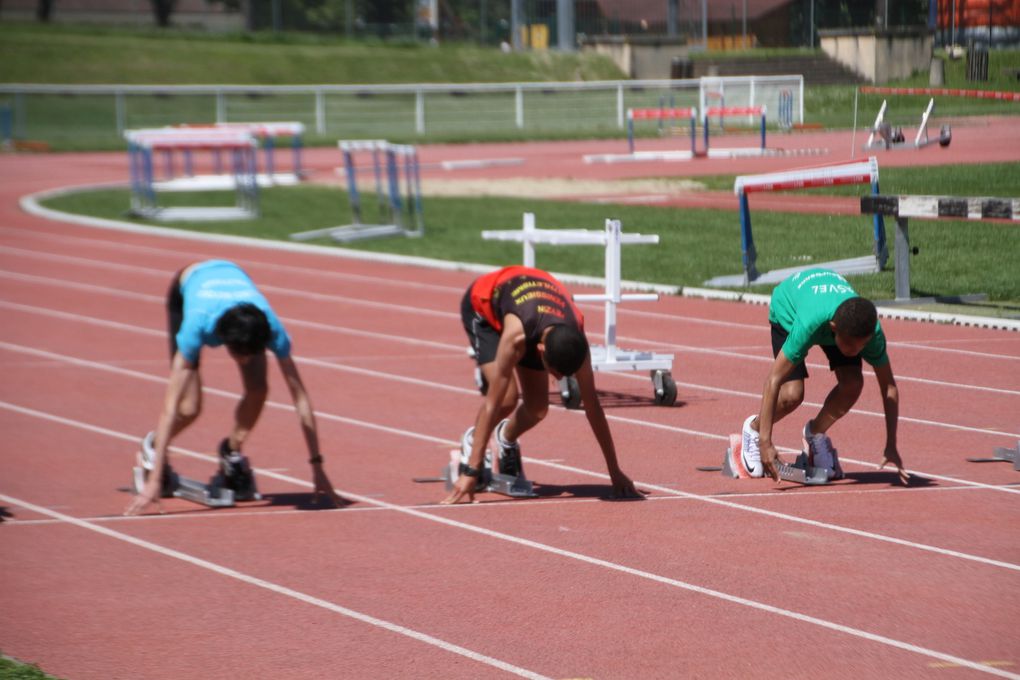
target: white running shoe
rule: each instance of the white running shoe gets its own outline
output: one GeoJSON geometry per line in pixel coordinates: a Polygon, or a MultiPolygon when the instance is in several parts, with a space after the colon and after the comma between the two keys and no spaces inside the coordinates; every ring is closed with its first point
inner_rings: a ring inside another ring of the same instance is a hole
{"type": "Polygon", "coordinates": [[[832,443],[831,439],[825,434],[812,434],[810,427],[810,420],[805,424],[803,433],[804,449],[808,454],[810,463],[813,467],[828,469],[829,479],[842,479],[844,475],[838,460],[838,454],[832,443]]]}
{"type": "MultiPolygon", "coordinates": [[[[460,462],[466,465],[470,459],[473,446],[473,438],[475,427],[471,425],[464,433],[461,438],[460,457],[460,462]]],[[[489,474],[484,470],[491,470],[492,462],[491,450],[486,449],[483,461],[483,470],[484,474],[489,474]]],[[[482,481],[480,478],[480,485],[482,481]]]]}
{"type": "Polygon", "coordinates": [[[473,436],[475,427],[471,425],[464,433],[461,438],[460,463],[467,464],[469,460],[473,446],[473,436]]]}
{"type": "Polygon", "coordinates": [[[141,447],[139,451],[139,462],[141,467],[147,471],[151,471],[154,467],[156,457],[156,453],[154,449],[154,431],[149,431],[141,441],[141,447]]]}
{"type": "Polygon", "coordinates": [[[761,460],[759,442],[759,433],[752,428],[751,424],[758,414],[755,414],[748,417],[743,423],[741,448],[742,464],[751,477],[762,477],[764,474],[764,470],[761,460]]]}

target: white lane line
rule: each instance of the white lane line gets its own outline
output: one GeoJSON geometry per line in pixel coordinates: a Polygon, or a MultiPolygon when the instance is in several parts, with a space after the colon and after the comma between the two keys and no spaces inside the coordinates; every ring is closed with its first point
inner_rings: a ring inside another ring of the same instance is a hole
{"type": "MultiPolygon", "coordinates": [[[[323,270],[310,270],[306,268],[234,258],[235,263],[259,267],[274,271],[280,271],[367,282],[384,285],[406,287],[406,282],[393,280],[392,278],[350,274],[323,270]]],[[[617,310],[618,315],[740,329],[764,332],[764,325],[711,319],[629,308],[624,307],[617,310]]],[[[166,272],[157,272],[149,268],[137,267],[114,262],[47,253],[7,246],[0,246],[0,252],[11,251],[30,256],[58,261],[73,261],[87,266],[102,267],[131,271],[150,276],[157,276],[164,279],[171,275],[166,272]]],[[[61,241],[62,246],[66,240],[79,240],[95,246],[130,252],[140,251],[168,257],[167,250],[147,246],[133,245],[72,236],[57,238],[52,235],[26,230],[7,228],[1,231],[18,231],[34,237],[61,241]]],[[[929,351],[959,354],[996,360],[1020,361],[1020,356],[929,346],[920,343],[889,340],[890,348],[903,347],[929,351]]],[[[434,290],[459,294],[463,292],[459,287],[415,283],[416,288],[434,290]]],[[[583,309],[602,310],[602,305],[582,304],[583,309]]],[[[180,255],[175,252],[170,255],[179,260],[180,255]]],[[[196,252],[195,257],[200,258],[205,256],[196,252]]],[[[303,291],[293,291],[295,295],[303,291]]]]}
{"type": "MultiPolygon", "coordinates": [[[[365,337],[408,344],[426,346],[458,352],[464,351],[464,346],[450,343],[443,343],[417,339],[412,337],[358,330],[347,327],[299,320],[288,317],[281,317],[285,322],[298,326],[305,326],[326,332],[365,337]]],[[[137,332],[153,335],[165,335],[165,331],[158,331],[66,312],[8,302],[0,301],[0,307],[35,314],[107,327],[130,332],[137,327],[137,332]]],[[[910,423],[933,427],[1007,437],[1015,440],[1019,435],[1015,433],[901,415],[898,420],[902,423],[910,423]]],[[[696,390],[727,394],[760,401],[760,394],[683,382],[678,382],[679,386],[696,390]]],[[[884,413],[856,407],[851,413],[858,416],[884,419],[884,413]]],[[[421,384],[418,380],[399,375],[376,372],[375,375],[409,383],[414,382],[421,384]]],[[[333,363],[321,363],[317,365],[353,372],[361,372],[367,370],[333,363]]],[[[640,375],[618,374],[618,378],[646,380],[640,375]]],[[[463,389],[467,392],[474,392],[463,388],[455,388],[437,383],[429,383],[441,389],[463,389]]],[[[805,401],[804,406],[821,407],[820,403],[805,401]]],[[[717,439],[726,439],[725,435],[710,435],[717,439]]],[[[843,462],[857,462],[849,458],[843,458],[843,462]]],[[[315,360],[296,359],[311,362],[315,360]]],[[[646,421],[627,421],[644,423],[646,421]]],[[[658,426],[648,422],[649,426],[658,426]]]]}
{"type": "MultiPolygon", "coordinates": [[[[416,345],[425,345],[442,349],[461,351],[464,347],[458,344],[438,342],[415,338],[382,333],[286,317],[280,317],[284,321],[296,327],[304,327],[329,332],[373,338],[416,345]]],[[[618,342],[636,343],[640,346],[653,346],[657,349],[705,354],[761,363],[771,363],[772,358],[734,351],[668,343],[653,343],[649,340],[620,336],[618,342]]],[[[912,382],[952,389],[965,389],[1009,396],[1020,396],[1020,390],[1014,390],[921,378],[901,374],[896,377],[900,383],[912,382]]],[[[112,296],[130,297],[130,293],[116,289],[82,284],[56,279],[49,280],[35,276],[35,283],[51,282],[60,287],[81,288],[95,292],[107,292],[112,296]]],[[[427,313],[410,306],[389,305],[406,313],[427,313]]],[[[884,414],[855,408],[855,413],[884,418],[884,414]]],[[[809,362],[808,366],[817,370],[828,369],[825,365],[809,362]]],[[[452,317],[457,315],[428,311],[428,315],[452,317]]],[[[759,399],[760,395],[738,392],[732,393],[759,399]]],[[[697,389],[713,389],[706,386],[683,383],[697,389]]],[[[633,379],[639,376],[619,373],[620,377],[633,379]]],[[[940,425],[933,421],[917,420],[918,423],[940,425]]],[[[289,293],[301,297],[301,291],[293,290],[289,293]]],[[[589,333],[593,337],[602,337],[597,333],[589,333]]],[[[872,371],[866,370],[864,375],[873,375],[872,371]]],[[[901,420],[907,421],[908,417],[901,415],[901,420]]],[[[364,302],[368,307],[375,304],[364,302]]]]}
{"type": "MultiPolygon", "coordinates": [[[[754,609],[903,650],[999,676],[1020,680],[1020,676],[972,661],[842,624],[679,580],[501,532],[345,491],[337,488],[337,493],[351,500],[386,508],[407,515],[566,558],[754,609]]],[[[118,538],[122,537],[147,544],[142,546],[154,545],[99,526],[0,494],[0,498],[43,515],[56,518],[64,518],[73,524],[118,538]]],[[[93,431],[113,434],[118,438],[137,439],[125,434],[6,403],[0,401],[0,406],[26,414],[93,431]]],[[[262,472],[264,475],[310,488],[310,482],[277,473],[262,472]]],[[[214,457],[173,447],[175,451],[186,452],[191,456],[214,462],[214,457]]],[[[185,562],[195,559],[180,553],[185,562]]],[[[159,553],[163,546],[154,546],[159,553]]],[[[329,608],[337,606],[327,602],[329,608]]]]}
{"type": "MultiPolygon", "coordinates": [[[[681,496],[723,507],[855,536],[861,538],[880,541],[951,557],[1019,571],[1019,565],[875,533],[746,505],[715,497],[696,494],[664,486],[636,481],[641,487],[652,489],[667,494],[681,496]]],[[[345,423],[410,438],[457,447],[457,441],[434,437],[419,432],[386,426],[315,410],[317,418],[345,423]]],[[[144,379],[151,382],[164,383],[162,378],[126,369],[111,367],[101,363],[65,357],[70,363],[144,379]]],[[[541,460],[528,458],[532,463],[604,480],[610,479],[607,474],[541,460]]],[[[1014,489],[963,481],[958,483],[1009,493],[1020,493],[1020,489],[1014,489]]],[[[239,395],[205,385],[205,393],[236,400],[239,395]]],[[[12,349],[32,354],[45,354],[57,358],[61,356],[28,348],[19,348],[0,341],[0,348],[12,349]]],[[[292,411],[292,406],[267,399],[266,406],[271,408],[292,411]]],[[[14,410],[22,408],[0,401],[0,406],[14,410]]],[[[67,421],[73,426],[78,421],[67,421]]],[[[677,430],[667,426],[662,429],[677,430]]]]}
{"type": "MultiPolygon", "coordinates": [[[[330,369],[370,376],[375,378],[468,395],[476,395],[475,389],[456,386],[363,368],[319,360],[297,358],[296,362],[330,369]]],[[[610,414],[606,414],[608,420],[662,430],[724,442],[728,440],[728,435],[724,435],[610,414]]],[[[912,474],[933,479],[966,485],[972,485],[1008,493],[1020,494],[1020,490],[937,474],[911,470],[912,474]]],[[[1004,436],[1016,440],[1017,434],[904,417],[900,417],[900,421],[1004,436]]],[[[37,351],[21,346],[0,342],[0,347],[6,347],[13,350],[49,358],[74,360],[66,355],[37,351]]],[[[131,331],[136,327],[84,317],[79,317],[85,321],[122,330],[131,331]]],[[[851,463],[874,469],[878,466],[871,462],[845,456],[840,459],[845,463],[851,463]]],[[[149,329],[137,328],[137,332],[160,336],[165,333],[149,329]]],[[[115,371],[115,366],[108,364],[97,364],[89,367],[115,371]]],[[[129,371],[129,373],[149,379],[159,379],[152,375],[129,371]]],[[[79,316],[62,312],[54,312],[53,315],[63,318],[79,316]]],[[[779,447],[780,452],[797,453],[795,449],[779,447]]],[[[21,311],[37,312],[36,310],[17,304],[21,311]]],[[[861,413],[878,416],[882,414],[857,410],[861,413]]],[[[0,302],[0,309],[12,303],[0,302]]],[[[342,418],[325,414],[321,417],[342,418]]],[[[749,393],[745,394],[749,397],[757,397],[749,393]]],[[[116,368],[123,371],[127,369],[116,368]]]]}
{"type": "MultiPolygon", "coordinates": [[[[150,267],[126,265],[117,262],[44,252],[10,246],[0,246],[0,252],[9,252],[61,262],[71,262],[87,266],[95,266],[133,272],[166,280],[176,271],[185,253],[179,250],[171,250],[116,241],[105,241],[69,235],[55,235],[13,228],[0,228],[0,232],[14,231],[30,236],[59,242],[63,246],[68,241],[78,241],[94,247],[129,253],[144,253],[172,260],[174,264],[165,270],[154,270],[150,267]]],[[[404,290],[407,286],[407,280],[357,274],[334,270],[317,269],[232,257],[231,261],[243,266],[290,274],[311,275],[321,278],[394,287],[404,290]]],[[[463,293],[464,287],[415,282],[416,289],[440,292],[463,293]]],[[[208,253],[194,252],[189,255],[195,260],[209,259],[208,253]]]]}
{"type": "MultiPolygon", "coordinates": [[[[537,680],[549,680],[546,676],[407,627],[396,624],[249,574],[149,541],[131,536],[91,522],[83,520],[0,493],[0,500],[66,523],[191,565],[298,601],[318,607],[384,630],[404,636],[437,648],[521,677],[537,680]]],[[[937,657],[946,662],[950,659],[937,657]]]]}
{"type": "MultiPolygon", "coordinates": [[[[80,517],[85,521],[102,523],[183,521],[223,521],[235,518],[262,517],[273,518],[307,514],[307,509],[297,509],[289,510],[277,507],[266,507],[265,509],[233,510],[226,512],[208,512],[198,509],[192,511],[130,516],[93,515],[80,517]]],[[[600,504],[606,502],[604,497],[567,496],[551,498],[532,498],[523,503],[520,499],[498,498],[448,506],[435,502],[405,505],[399,506],[421,510],[433,509],[465,512],[476,511],[522,511],[551,505],[600,504]]],[[[823,496],[830,498],[844,497],[848,495],[865,495],[899,493],[898,488],[860,489],[846,487],[838,487],[834,490],[822,491],[799,490],[795,493],[783,494],[772,492],[730,493],[712,494],[730,499],[739,498],[750,498],[767,500],[794,499],[823,496]]],[[[10,528],[60,525],[61,521],[53,519],[21,519],[8,517],[3,520],[3,525],[10,528]]],[[[930,487],[915,489],[913,493],[935,493],[976,492],[981,490],[975,487],[930,487]]],[[[650,503],[671,502],[690,502],[698,499],[676,495],[646,496],[645,501],[650,503]]],[[[357,507],[349,506],[342,509],[342,514],[393,512],[387,507],[357,507]]],[[[526,462],[543,464],[549,461],[525,457],[526,462]]],[[[254,468],[258,473],[279,471],[274,469],[254,468]]],[[[340,512],[340,509],[323,509],[317,512],[340,512]]],[[[255,503],[254,508],[264,507],[255,503]]]]}

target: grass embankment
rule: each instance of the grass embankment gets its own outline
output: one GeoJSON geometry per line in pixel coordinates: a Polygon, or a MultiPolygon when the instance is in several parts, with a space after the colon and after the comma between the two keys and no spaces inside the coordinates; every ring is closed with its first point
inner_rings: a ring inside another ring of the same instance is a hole
{"type": "Polygon", "coordinates": [[[223,35],[177,30],[140,30],[49,26],[0,22],[0,82],[64,84],[132,84],[155,85],[178,84],[295,85],[330,84],[523,82],[621,79],[624,75],[609,58],[589,53],[566,54],[547,52],[504,53],[497,49],[463,45],[431,46],[425,43],[348,42],[339,38],[262,34],[223,35]]]}
{"type": "MultiPolygon", "coordinates": [[[[480,240],[481,229],[520,229],[522,212],[536,212],[539,227],[600,229],[606,216],[622,219],[625,231],[660,234],[660,245],[623,248],[623,278],[681,286],[701,286],[709,277],[741,271],[738,218],[733,211],[676,209],[623,205],[612,206],[510,198],[463,198],[425,197],[426,237],[418,239],[402,238],[367,241],[348,246],[357,249],[499,265],[521,260],[520,245],[480,240]]],[[[987,293],[992,300],[1020,309],[1020,286],[1012,261],[1020,248],[1020,229],[1011,224],[934,220],[911,221],[911,244],[920,250],[912,261],[911,279],[914,296],[987,293]]],[[[809,215],[804,214],[752,212],[761,271],[868,254],[873,247],[869,217],[809,215]]],[[[201,225],[182,223],[174,226],[201,231],[286,240],[291,233],[346,223],[349,212],[346,193],[336,188],[306,186],[262,191],[262,215],[258,219],[201,225]]],[[[1014,193],[1020,164],[981,166],[980,173],[951,167],[883,170],[883,188],[886,193],[954,194],[964,176],[986,195],[1014,193]]],[[[125,214],[130,199],[126,190],[102,190],[52,199],[45,204],[55,209],[109,218],[142,222],[125,214]]],[[[556,271],[599,276],[603,273],[603,252],[597,248],[538,247],[538,266],[556,271]]],[[[853,279],[860,294],[877,299],[894,298],[892,262],[888,271],[853,279]]],[[[160,197],[163,205],[224,205],[233,202],[230,194],[170,194],[160,197]]],[[[731,189],[733,178],[714,178],[708,184],[731,189]]],[[[364,197],[365,222],[372,222],[371,201],[364,197]]],[[[754,292],[770,292],[770,286],[755,287],[754,292]]],[[[891,247],[894,225],[887,227],[891,247]]]]}

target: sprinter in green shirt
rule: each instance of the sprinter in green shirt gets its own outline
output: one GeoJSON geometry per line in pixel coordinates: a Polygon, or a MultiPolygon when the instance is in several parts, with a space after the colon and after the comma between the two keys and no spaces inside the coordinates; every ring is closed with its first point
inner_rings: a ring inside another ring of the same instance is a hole
{"type": "Polygon", "coordinates": [[[810,348],[818,344],[828,357],[830,369],[835,373],[837,384],[827,396],[819,413],[803,426],[804,448],[809,457],[809,465],[828,469],[830,480],[844,477],[836,452],[827,431],[855,405],[863,388],[862,359],[872,367],[877,378],[885,412],[886,442],[881,468],[890,463],[895,465],[904,484],[909,480],[897,449],[896,436],[899,406],[899,397],[886,349],[886,339],[878,320],[874,304],[858,295],[843,276],[830,270],[815,268],[799,272],[781,283],[773,292],[769,313],[774,361],[764,385],[760,413],[749,416],[744,422],[742,430],[742,454],[744,466],[753,477],[768,476],[779,482],[778,456],[772,437],[773,425],[795,410],[804,399],[804,379],[809,376],[804,361],[810,348]]]}

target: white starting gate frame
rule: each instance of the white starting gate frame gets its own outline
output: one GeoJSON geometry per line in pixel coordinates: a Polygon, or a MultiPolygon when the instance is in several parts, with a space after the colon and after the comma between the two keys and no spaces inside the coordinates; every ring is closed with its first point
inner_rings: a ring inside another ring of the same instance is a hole
{"type": "MultiPolygon", "coordinates": [[[[675,402],[677,391],[671,373],[674,355],[621,349],[616,345],[617,333],[617,305],[623,302],[640,301],[657,301],[660,297],[655,293],[621,293],[621,245],[626,244],[658,244],[659,235],[623,234],[620,220],[606,219],[604,231],[576,229],[537,229],[534,213],[524,213],[522,230],[482,231],[482,238],[488,240],[514,241],[523,243],[523,265],[535,268],[535,244],[562,245],[602,245],[605,249],[605,293],[572,295],[575,301],[603,302],[605,306],[605,346],[591,345],[590,350],[593,370],[604,372],[649,370],[652,376],[655,403],[668,406],[675,402]]],[[[572,377],[561,380],[559,385],[562,399],[569,408],[576,408],[580,403],[580,395],[576,380],[572,377]]]]}
{"type": "Polygon", "coordinates": [[[302,241],[326,237],[345,243],[365,239],[400,235],[408,237],[420,237],[424,235],[424,224],[418,156],[416,146],[410,145],[394,144],[384,140],[340,140],[338,146],[342,153],[352,216],[351,224],[293,233],[290,239],[302,241]],[[380,215],[389,222],[378,224],[367,224],[362,221],[361,193],[358,188],[355,156],[359,153],[371,153],[376,195],[380,215]],[[385,167],[385,189],[383,178],[385,167]]]}
{"type": "Polygon", "coordinates": [[[931,98],[926,108],[922,114],[920,123],[912,143],[908,143],[904,140],[900,141],[893,139],[894,130],[898,129],[886,123],[884,119],[887,108],[887,99],[883,101],[868,138],[864,146],[864,150],[881,149],[891,150],[898,149],[919,149],[937,142],[940,146],[947,147],[951,141],[951,129],[948,124],[941,126],[938,138],[930,138],[928,132],[928,124],[934,108],[934,98],[931,98]]]}
{"type": "Polygon", "coordinates": [[[194,130],[173,128],[127,131],[131,192],[131,212],[140,216],[161,221],[211,221],[256,218],[259,213],[259,200],[256,163],[257,140],[244,130],[208,129],[194,130]],[[155,155],[162,152],[166,157],[178,152],[195,153],[202,151],[218,153],[229,152],[231,172],[229,185],[213,187],[192,187],[192,191],[213,191],[233,188],[235,192],[235,205],[231,207],[196,206],[192,207],[161,207],[158,202],[158,193],[163,190],[155,175],[155,155]]]}

